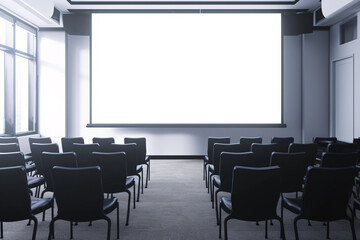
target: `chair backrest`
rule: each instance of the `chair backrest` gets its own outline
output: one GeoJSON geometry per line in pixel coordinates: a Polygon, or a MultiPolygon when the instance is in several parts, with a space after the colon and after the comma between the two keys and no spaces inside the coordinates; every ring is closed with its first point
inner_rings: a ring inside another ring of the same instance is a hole
{"type": "Polygon", "coordinates": [[[283,152],[287,153],[288,151],[289,145],[294,142],[294,138],[292,137],[272,137],[271,142],[272,143],[277,143],[278,145],[278,152],[283,152]]]}
{"type": "Polygon", "coordinates": [[[346,143],[329,143],[327,147],[327,152],[347,153],[358,152],[358,144],[356,144],[350,143],[352,144],[346,143]]]}
{"type": "Polygon", "coordinates": [[[61,137],[62,148],[63,152],[74,152],[73,143],[79,143],[84,144],[84,138],[82,137],[63,137],[62,139],[61,137]]]}
{"type": "Polygon", "coordinates": [[[229,144],[230,142],[230,137],[209,137],[208,139],[207,154],[209,161],[210,164],[213,164],[213,153],[214,144],[217,143],[224,143],[229,144]]]}
{"type": "Polygon", "coordinates": [[[277,216],[276,211],[280,193],[279,189],[280,175],[280,168],[276,166],[272,167],[259,168],[255,168],[236,166],[233,171],[233,181],[231,193],[232,210],[231,215],[235,218],[250,221],[260,221],[274,218],[277,216]]]}
{"type": "Polygon", "coordinates": [[[0,153],[3,152],[1,153],[12,152],[19,152],[20,150],[20,148],[18,144],[16,143],[0,143],[0,153]]]}
{"type": "Polygon", "coordinates": [[[20,220],[27,219],[31,216],[31,202],[27,182],[27,178],[24,166],[18,166],[16,167],[10,167],[0,168],[0,192],[5,194],[1,194],[0,201],[0,221],[16,221],[20,220]]]}
{"type": "Polygon", "coordinates": [[[107,146],[112,145],[110,144],[115,143],[115,139],[112,137],[95,137],[92,139],[93,143],[97,143],[99,144],[101,148],[107,146]]]}
{"type": "Polygon", "coordinates": [[[314,142],[317,146],[317,157],[321,157],[323,152],[326,152],[328,144],[335,143],[337,143],[337,138],[335,137],[314,137],[313,140],[313,144],[314,142]]]}
{"type": "Polygon", "coordinates": [[[43,152],[42,155],[42,161],[43,169],[45,180],[47,184],[47,188],[45,188],[49,191],[53,191],[52,170],[54,166],[70,167],[75,168],[77,167],[77,158],[75,153],[73,152],[58,153],[50,152],[43,152]]]}
{"type": "Polygon", "coordinates": [[[98,166],[79,168],[70,168],[55,166],[52,172],[53,180],[54,194],[58,208],[58,214],[59,218],[69,221],[76,221],[81,222],[86,221],[90,221],[102,218],[104,216],[103,209],[104,196],[102,184],[102,179],[100,167],[98,166]]]}
{"type": "Polygon", "coordinates": [[[351,196],[354,183],[354,179],[356,172],[355,167],[341,168],[329,168],[309,167],[306,177],[302,199],[302,208],[301,215],[307,219],[319,221],[332,221],[346,218],[346,213],[350,196],[351,196]]]}
{"type": "Polygon", "coordinates": [[[262,141],[262,137],[240,137],[240,144],[242,144],[246,149],[246,150],[250,152],[251,151],[251,147],[253,143],[260,143],[261,145],[262,141]]]}
{"type": "Polygon", "coordinates": [[[6,153],[0,153],[0,167],[8,167],[21,166],[25,167],[24,155],[20,152],[10,152],[6,153]]]}
{"type": "Polygon", "coordinates": [[[253,167],[254,165],[255,158],[255,154],[251,152],[237,153],[222,152],[220,158],[220,167],[219,172],[221,183],[221,187],[222,191],[229,192],[231,191],[232,181],[232,176],[233,170],[235,166],[244,166],[253,167]]]}
{"type": "Polygon", "coordinates": [[[239,143],[227,143],[229,144],[223,143],[216,143],[214,144],[213,155],[213,160],[214,170],[213,174],[219,175],[220,161],[220,156],[222,152],[245,152],[247,151],[243,148],[245,147],[239,143]]]}
{"type": "Polygon", "coordinates": [[[137,147],[136,143],[129,143],[125,144],[112,144],[111,146],[107,147],[106,152],[123,152],[126,154],[127,170],[127,175],[129,176],[136,175],[136,169],[138,164],[137,159],[137,147]]]}
{"type": "Polygon", "coordinates": [[[306,173],[308,165],[306,157],[306,153],[292,153],[272,152],[270,164],[272,166],[279,166],[280,168],[281,183],[280,184],[280,192],[283,193],[296,192],[302,190],[302,186],[304,182],[304,177],[306,173]]]}
{"type": "Polygon", "coordinates": [[[265,144],[257,143],[253,143],[251,147],[251,151],[254,152],[255,156],[256,167],[266,167],[270,166],[270,160],[272,152],[276,152],[278,148],[278,145],[275,143],[265,144]]]}
{"type": "Polygon", "coordinates": [[[305,152],[308,164],[308,166],[311,166],[315,164],[317,153],[317,144],[313,143],[304,144],[296,143],[291,143],[289,147],[289,153],[300,152],[305,152]]]}
{"type": "Polygon", "coordinates": [[[53,152],[57,153],[59,152],[59,148],[57,143],[33,143],[32,146],[32,160],[34,161],[36,168],[37,173],[41,175],[45,174],[44,173],[43,168],[42,157],[42,153],[45,152],[53,152]]]}
{"type": "Polygon", "coordinates": [[[145,164],[146,152],[146,138],[142,137],[143,138],[133,138],[128,137],[124,138],[124,144],[132,143],[136,143],[137,147],[137,158],[138,164],[145,164]]]}
{"type": "Polygon", "coordinates": [[[104,193],[116,193],[126,191],[127,166],[126,165],[127,161],[126,158],[126,154],[123,152],[114,152],[110,153],[98,152],[94,152],[93,157],[94,163],[100,167],[102,172],[102,180],[104,193]]]}
{"type": "Polygon", "coordinates": [[[326,152],[328,153],[323,153],[321,160],[320,166],[323,167],[332,168],[351,167],[356,167],[357,164],[360,156],[359,153],[355,152],[342,153],[334,152],[326,152]]]}
{"type": "Polygon", "coordinates": [[[31,153],[33,152],[32,145],[35,143],[52,143],[52,141],[50,137],[30,137],[28,140],[29,142],[31,153]]]}
{"type": "Polygon", "coordinates": [[[0,143],[15,143],[19,144],[18,139],[17,137],[0,137],[0,143]]]}
{"type": "Polygon", "coordinates": [[[98,143],[86,144],[77,143],[73,143],[74,152],[76,153],[77,157],[78,168],[79,167],[85,167],[94,166],[92,158],[93,157],[92,153],[95,152],[99,152],[100,150],[100,146],[98,143]]]}

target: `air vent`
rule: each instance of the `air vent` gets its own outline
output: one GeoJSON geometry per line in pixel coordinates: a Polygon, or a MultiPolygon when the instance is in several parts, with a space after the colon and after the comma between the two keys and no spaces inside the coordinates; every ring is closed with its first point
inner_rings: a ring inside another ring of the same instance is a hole
{"type": "Polygon", "coordinates": [[[355,16],[344,23],[340,25],[340,44],[344,44],[352,41],[356,39],[357,39],[357,17],[355,16]]]}

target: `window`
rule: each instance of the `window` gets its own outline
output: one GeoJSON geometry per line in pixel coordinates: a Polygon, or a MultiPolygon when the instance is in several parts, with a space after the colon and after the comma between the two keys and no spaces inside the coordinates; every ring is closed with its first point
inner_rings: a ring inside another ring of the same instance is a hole
{"type": "Polygon", "coordinates": [[[14,17],[4,12],[0,11],[0,135],[20,135],[35,132],[36,100],[36,52],[37,30],[14,17]]]}

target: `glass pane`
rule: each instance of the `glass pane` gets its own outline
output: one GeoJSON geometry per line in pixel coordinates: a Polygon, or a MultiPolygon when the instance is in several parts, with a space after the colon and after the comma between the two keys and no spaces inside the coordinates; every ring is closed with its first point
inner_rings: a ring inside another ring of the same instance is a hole
{"type": "Polygon", "coordinates": [[[16,58],[16,133],[29,131],[29,60],[18,56],[16,58]]]}
{"type": "Polygon", "coordinates": [[[0,134],[6,133],[5,132],[5,90],[4,74],[5,76],[4,59],[4,52],[2,51],[0,51],[0,134]]]}
{"type": "Polygon", "coordinates": [[[13,46],[13,33],[12,22],[9,21],[1,17],[0,18],[0,44],[2,44],[11,47],[13,46]]]}
{"type": "Polygon", "coordinates": [[[32,33],[23,28],[18,25],[16,25],[15,31],[16,35],[15,37],[16,45],[16,49],[26,53],[34,55],[35,51],[35,34],[32,33]]]}

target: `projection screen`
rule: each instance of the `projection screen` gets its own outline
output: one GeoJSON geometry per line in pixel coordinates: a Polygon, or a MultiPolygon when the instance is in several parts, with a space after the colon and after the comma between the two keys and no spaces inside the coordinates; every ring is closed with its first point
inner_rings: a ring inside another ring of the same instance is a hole
{"type": "Polygon", "coordinates": [[[91,109],[90,124],[149,125],[181,125],[264,124],[282,124],[282,53],[281,14],[275,13],[197,14],[164,13],[92,13],[91,55],[91,109]]]}

